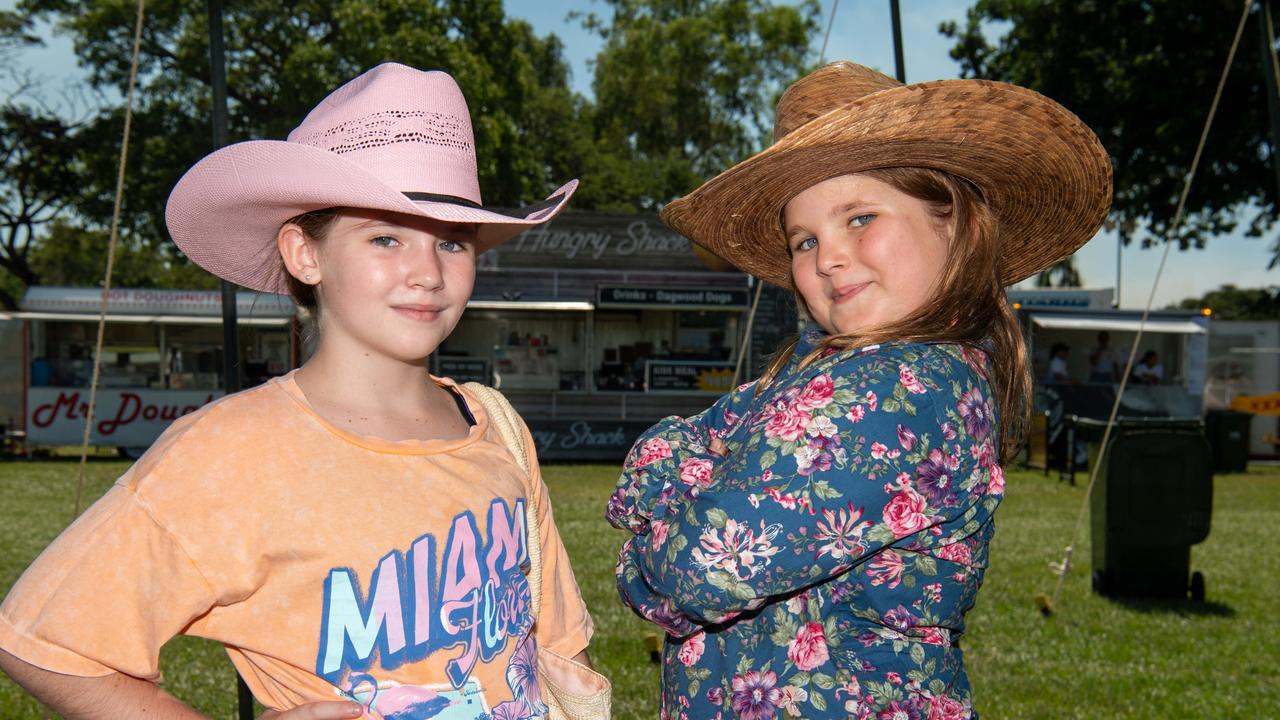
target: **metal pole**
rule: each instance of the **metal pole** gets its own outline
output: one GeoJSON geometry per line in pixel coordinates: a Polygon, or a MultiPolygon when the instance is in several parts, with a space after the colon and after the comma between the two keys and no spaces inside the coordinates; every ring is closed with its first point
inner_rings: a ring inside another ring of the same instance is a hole
{"type": "Polygon", "coordinates": [[[1112,306],[1119,309],[1121,301],[1120,295],[1121,291],[1122,273],[1122,251],[1127,239],[1127,233],[1123,221],[1118,225],[1117,232],[1117,250],[1116,273],[1116,286],[1112,306]]]}
{"type": "MultiPolygon", "coordinates": [[[[212,137],[214,150],[227,145],[227,103],[222,4],[221,0],[207,0],[208,27],[210,42],[210,81],[212,93],[212,137]]],[[[241,386],[240,379],[237,306],[236,301],[236,286],[225,279],[220,282],[221,290],[223,329],[223,356],[224,388],[227,394],[238,392],[241,386]]],[[[253,720],[255,716],[253,696],[243,679],[237,673],[238,716],[240,720],[253,720]]]]}
{"type": "MultiPolygon", "coordinates": [[[[222,0],[207,0],[210,46],[212,105],[212,125],[213,145],[215,150],[227,145],[227,105],[222,14],[222,0]]],[[[240,376],[238,342],[238,323],[236,303],[236,286],[223,279],[221,284],[223,327],[223,354],[224,388],[229,395],[240,390],[240,376]]]]}
{"type": "Polygon", "coordinates": [[[895,59],[896,73],[896,77],[899,82],[906,83],[904,60],[902,42],[901,22],[899,4],[899,0],[890,0],[891,17],[895,59]]]}

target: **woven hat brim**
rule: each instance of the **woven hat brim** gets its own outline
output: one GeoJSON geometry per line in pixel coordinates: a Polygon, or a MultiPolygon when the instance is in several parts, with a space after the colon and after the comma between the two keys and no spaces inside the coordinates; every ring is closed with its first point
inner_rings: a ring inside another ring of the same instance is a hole
{"type": "Polygon", "coordinates": [[[1112,194],[1112,169],[1109,157],[1094,133],[1077,117],[1052,100],[1022,87],[982,80],[944,80],[893,88],[868,95],[806,123],[763,151],[734,166],[662,209],[662,218],[670,227],[746,272],[772,284],[791,290],[790,260],[780,218],[785,205],[805,188],[834,177],[887,167],[918,167],[938,169],[969,180],[980,189],[999,220],[999,274],[1006,286],[1036,274],[1071,255],[1096,234],[1110,209],[1112,194]]]}
{"type": "Polygon", "coordinates": [[[412,200],[399,189],[390,187],[372,173],[334,153],[308,145],[282,141],[261,140],[232,144],[205,157],[180,178],[166,204],[166,222],[173,240],[190,259],[208,271],[241,286],[265,292],[288,293],[276,245],[278,230],[285,221],[300,214],[332,207],[348,207],[397,212],[451,222],[479,224],[476,255],[558,215],[577,189],[578,180],[568,182],[542,201],[526,208],[501,212],[438,200],[412,200]],[[290,169],[305,166],[306,173],[290,169]]]}

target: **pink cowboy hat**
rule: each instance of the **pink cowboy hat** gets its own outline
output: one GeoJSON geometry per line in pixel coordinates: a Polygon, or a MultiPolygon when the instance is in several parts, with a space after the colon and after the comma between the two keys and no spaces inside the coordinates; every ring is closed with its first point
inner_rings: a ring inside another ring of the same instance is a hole
{"type": "Polygon", "coordinates": [[[168,200],[165,219],[174,242],[198,265],[245,288],[284,294],[288,290],[276,247],[277,231],[286,220],[301,214],[332,207],[355,207],[419,215],[443,221],[479,224],[477,255],[558,214],[575,191],[578,181],[570,181],[539,203],[507,212],[482,207],[471,121],[465,99],[453,78],[443,71],[426,72],[390,62],[375,67],[337,89],[314,108],[285,141],[266,140],[242,142],[219,149],[198,162],[178,182],[168,200]]]}

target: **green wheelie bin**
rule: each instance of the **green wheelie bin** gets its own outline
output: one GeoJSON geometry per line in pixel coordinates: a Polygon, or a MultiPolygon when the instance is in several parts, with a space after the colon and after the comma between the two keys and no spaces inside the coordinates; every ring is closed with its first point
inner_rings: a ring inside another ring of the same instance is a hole
{"type": "Polygon", "coordinates": [[[1253,415],[1250,413],[1227,409],[1215,409],[1207,412],[1205,419],[1205,432],[1213,451],[1213,467],[1215,472],[1228,473],[1241,473],[1247,471],[1247,467],[1250,437],[1250,425],[1253,415]]]}
{"type": "MultiPolygon", "coordinates": [[[[1204,578],[1200,572],[1190,573],[1190,547],[1208,538],[1213,498],[1213,455],[1200,419],[1156,418],[1128,418],[1116,422],[1090,499],[1093,579],[1093,590],[1104,595],[1125,595],[1168,598],[1192,596],[1196,601],[1204,599],[1204,578]]],[[[1106,422],[1079,419],[1080,430],[1091,441],[1091,461],[1096,463],[1106,422]]]]}

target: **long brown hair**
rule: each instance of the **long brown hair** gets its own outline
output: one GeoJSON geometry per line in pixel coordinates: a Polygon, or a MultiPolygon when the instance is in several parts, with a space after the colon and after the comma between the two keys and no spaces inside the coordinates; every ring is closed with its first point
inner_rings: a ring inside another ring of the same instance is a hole
{"type": "MultiPolygon", "coordinates": [[[[829,336],[801,361],[806,366],[829,348],[844,350],[885,342],[933,342],[958,344],[983,353],[990,359],[992,376],[988,379],[994,392],[1000,427],[1000,451],[1002,462],[1009,462],[1022,445],[1030,419],[1031,377],[1021,330],[1007,300],[997,267],[999,231],[997,220],[976,185],[939,170],[910,167],[873,169],[859,173],[884,182],[907,195],[927,203],[938,222],[953,228],[945,264],[935,283],[936,290],[925,304],[897,322],[859,332],[829,336]]],[[[762,375],[757,392],[768,386],[786,365],[800,338],[794,338],[773,360],[762,375]]],[[[803,299],[797,294],[798,306],[804,308],[803,299]]]]}

